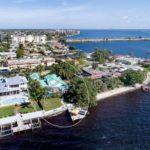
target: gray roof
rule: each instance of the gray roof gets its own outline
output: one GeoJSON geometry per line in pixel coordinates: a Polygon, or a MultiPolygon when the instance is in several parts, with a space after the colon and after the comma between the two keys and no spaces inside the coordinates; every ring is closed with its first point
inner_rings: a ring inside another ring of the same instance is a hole
{"type": "Polygon", "coordinates": [[[11,91],[13,90],[8,87],[11,85],[18,85],[19,83],[19,85],[23,83],[26,84],[28,83],[27,79],[25,77],[21,76],[16,75],[18,76],[8,78],[6,79],[1,79],[0,82],[0,92],[6,92],[11,91]]]}
{"type": "Polygon", "coordinates": [[[16,75],[18,76],[7,78],[6,80],[8,85],[13,85],[20,84],[24,83],[25,84],[28,82],[26,78],[27,77],[20,76],[16,75]]]}
{"type": "Polygon", "coordinates": [[[83,71],[91,75],[100,74],[102,74],[102,72],[98,70],[96,70],[89,68],[84,68],[86,67],[82,68],[83,71]]]}

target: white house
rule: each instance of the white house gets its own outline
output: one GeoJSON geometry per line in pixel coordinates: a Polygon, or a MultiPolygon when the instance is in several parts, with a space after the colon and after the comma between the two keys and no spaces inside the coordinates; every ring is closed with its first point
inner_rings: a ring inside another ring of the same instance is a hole
{"type": "Polygon", "coordinates": [[[20,103],[29,102],[28,97],[28,82],[26,78],[22,76],[16,75],[16,76],[8,78],[1,78],[0,81],[0,106],[12,105],[20,103]]]}

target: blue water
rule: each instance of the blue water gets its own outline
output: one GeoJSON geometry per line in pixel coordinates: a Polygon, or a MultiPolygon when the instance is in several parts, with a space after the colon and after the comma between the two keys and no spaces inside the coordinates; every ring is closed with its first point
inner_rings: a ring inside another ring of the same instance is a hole
{"type": "Polygon", "coordinates": [[[150,30],[113,30],[109,29],[111,30],[81,30],[81,33],[80,34],[75,36],[69,37],[69,39],[89,39],[87,38],[91,39],[104,38],[121,38],[136,37],[140,37],[138,36],[145,37],[150,37],[150,30]]]}
{"type": "MultiPolygon", "coordinates": [[[[20,134],[16,134],[9,139],[4,140],[0,140],[0,150],[150,150],[150,93],[143,93],[139,90],[133,92],[109,98],[98,103],[97,107],[91,109],[89,114],[80,124],[75,127],[68,129],[59,129],[52,126],[44,122],[42,123],[42,127],[40,131],[36,130],[20,134]]],[[[71,123],[67,116],[64,114],[61,115],[48,120],[58,125],[65,125],[71,123]]]]}
{"type": "MultiPolygon", "coordinates": [[[[147,54],[145,53],[150,52],[150,41],[116,41],[114,42],[103,42],[85,43],[69,43],[69,45],[74,46],[79,49],[84,51],[85,52],[89,53],[93,52],[95,48],[104,49],[106,49],[112,51],[113,54],[121,54],[126,55],[130,53],[134,54],[137,57],[148,58],[147,54]]],[[[89,38],[102,38],[106,37],[113,38],[129,37],[136,37],[140,36],[145,37],[150,37],[150,30],[81,30],[81,34],[70,38],[80,39],[89,38]]]]}
{"type": "Polygon", "coordinates": [[[124,41],[120,42],[102,42],[86,43],[69,43],[69,45],[74,46],[79,49],[85,51],[83,52],[89,53],[93,52],[95,48],[104,49],[108,49],[106,50],[112,51],[113,54],[119,54],[126,55],[130,53],[134,54],[134,56],[139,57],[146,58],[150,57],[145,53],[150,52],[150,41],[128,41],[124,42],[126,41],[122,42],[124,41]]]}
{"type": "Polygon", "coordinates": [[[12,105],[19,104],[27,102],[28,101],[24,98],[14,98],[10,99],[5,99],[0,101],[0,104],[3,105],[12,105]]]}

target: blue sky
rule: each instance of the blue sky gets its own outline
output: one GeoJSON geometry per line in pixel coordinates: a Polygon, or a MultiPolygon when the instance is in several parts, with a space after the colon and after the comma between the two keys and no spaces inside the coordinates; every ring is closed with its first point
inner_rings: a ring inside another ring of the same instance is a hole
{"type": "Polygon", "coordinates": [[[103,29],[115,28],[130,29],[150,29],[150,0],[0,0],[0,28],[70,28],[103,29]]]}

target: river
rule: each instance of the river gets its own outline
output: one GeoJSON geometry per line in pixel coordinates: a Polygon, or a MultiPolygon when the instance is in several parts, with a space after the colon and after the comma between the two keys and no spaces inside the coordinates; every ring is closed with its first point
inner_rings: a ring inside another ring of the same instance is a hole
{"type": "MultiPolygon", "coordinates": [[[[91,109],[89,114],[87,118],[82,121],[78,126],[68,129],[59,129],[51,126],[43,122],[43,126],[41,130],[31,132],[18,134],[14,136],[0,142],[0,150],[35,150],[33,149],[40,150],[42,149],[47,150],[53,149],[54,150],[67,150],[65,149],[74,150],[78,149],[81,150],[150,150],[150,93],[143,93],[139,90],[136,91],[132,92],[110,98],[104,100],[99,102],[97,107],[91,109]]],[[[60,125],[67,125],[71,123],[67,115],[65,114],[60,115],[60,116],[49,119],[49,121],[60,125]]]]}

